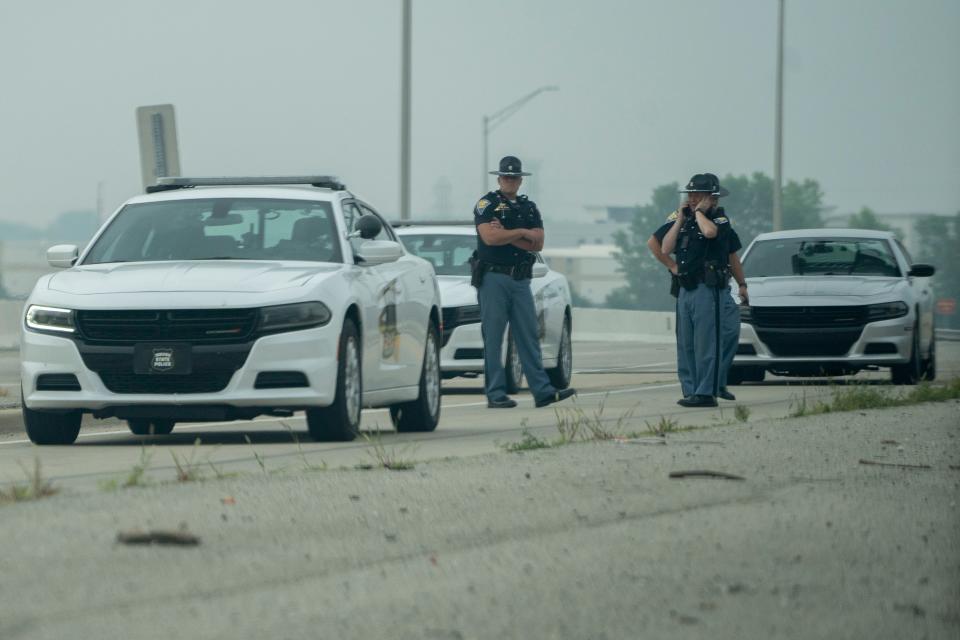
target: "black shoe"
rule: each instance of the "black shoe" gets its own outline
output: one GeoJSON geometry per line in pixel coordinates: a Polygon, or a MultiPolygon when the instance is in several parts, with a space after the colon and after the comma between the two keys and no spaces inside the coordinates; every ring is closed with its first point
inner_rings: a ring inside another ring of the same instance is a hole
{"type": "Polygon", "coordinates": [[[727,388],[721,388],[718,393],[718,397],[725,400],[730,401],[735,401],[736,399],[735,395],[730,392],[727,388]]]}
{"type": "Polygon", "coordinates": [[[716,398],[712,396],[704,395],[694,395],[678,401],[678,404],[685,407],[717,407],[718,405],[716,398]]]}
{"type": "Polygon", "coordinates": [[[517,402],[509,397],[505,397],[497,399],[489,399],[487,404],[488,408],[513,408],[517,406],[517,402]]]}
{"type": "Polygon", "coordinates": [[[566,399],[576,394],[576,390],[572,388],[567,388],[556,392],[550,396],[535,401],[535,405],[538,409],[566,399]]]}

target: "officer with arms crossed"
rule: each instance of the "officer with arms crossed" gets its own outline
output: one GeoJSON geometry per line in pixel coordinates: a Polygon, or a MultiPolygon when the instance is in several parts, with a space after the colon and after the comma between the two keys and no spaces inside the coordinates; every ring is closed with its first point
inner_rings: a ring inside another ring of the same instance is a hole
{"type": "Polygon", "coordinates": [[[524,374],[538,408],[567,398],[576,393],[573,388],[558,390],[551,385],[542,364],[537,316],[530,285],[535,257],[533,252],[542,250],[544,239],[542,218],[535,204],[526,197],[518,194],[524,173],[519,158],[507,156],[500,161],[500,170],[489,172],[498,176],[499,190],[487,193],[475,206],[474,218],[478,233],[478,246],[473,266],[473,283],[478,289],[484,347],[485,389],[489,408],[513,408],[517,403],[506,395],[506,377],[501,357],[504,333],[509,322],[524,374]]]}
{"type": "MultiPolygon", "coordinates": [[[[718,397],[732,402],[736,398],[727,388],[727,376],[732,365],[739,342],[740,322],[739,310],[736,305],[725,299],[721,301],[721,361],[718,397]]],[[[682,209],[687,216],[693,216],[694,209],[700,197],[696,192],[687,192],[687,201],[670,214],[662,225],[653,232],[647,242],[650,253],[670,271],[672,280],[671,295],[678,297],[680,288],[677,273],[677,263],[670,254],[663,252],[662,247],[663,239],[676,221],[682,209]]],[[[739,285],[740,304],[748,304],[748,297],[742,267],[737,254],[733,251],[729,256],[730,271],[739,285]]],[[[692,395],[693,383],[688,363],[679,356],[680,344],[678,340],[678,373],[685,398],[692,395]]],[[[705,172],[704,176],[718,186],[717,192],[710,194],[710,206],[714,207],[715,216],[727,217],[723,208],[719,206],[719,198],[728,195],[728,191],[719,185],[719,180],[716,175],[705,172]]],[[[740,247],[741,243],[736,231],[731,228],[732,246],[740,247]]]]}
{"type": "MultiPolygon", "coordinates": [[[[717,198],[727,194],[714,174],[696,174],[681,192],[690,194],[687,205],[678,210],[676,220],[663,238],[662,249],[664,254],[674,253],[676,274],[680,283],[677,324],[678,372],[684,396],[677,404],[689,407],[717,406],[717,398],[726,381],[726,374],[735,349],[734,337],[739,331],[738,311],[728,288],[732,268],[737,281],[741,297],[746,301],[746,284],[736,253],[742,246],[721,208],[717,207],[717,198]]],[[[724,388],[721,397],[734,398],[724,388]]]]}

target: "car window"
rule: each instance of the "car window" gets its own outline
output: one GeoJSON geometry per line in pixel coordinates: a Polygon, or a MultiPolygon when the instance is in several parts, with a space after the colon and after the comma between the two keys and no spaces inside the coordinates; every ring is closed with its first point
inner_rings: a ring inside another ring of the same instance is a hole
{"type": "Polygon", "coordinates": [[[270,260],[299,260],[329,262],[342,262],[331,203],[296,200],[243,198],[239,199],[212,198],[204,199],[176,200],[126,205],[94,244],[83,264],[115,262],[229,259],[270,260]]]}
{"type": "Polygon", "coordinates": [[[899,240],[895,240],[897,246],[903,254],[908,264],[912,265],[914,262],[911,255],[906,248],[899,240]]]}
{"type": "Polygon", "coordinates": [[[364,215],[374,215],[380,220],[382,227],[381,232],[372,239],[376,240],[387,240],[396,241],[397,239],[394,234],[390,224],[389,224],[375,211],[369,207],[361,204],[360,206],[361,210],[364,215]]]}
{"type": "Polygon", "coordinates": [[[471,273],[468,261],[476,248],[476,237],[467,235],[413,234],[405,234],[400,236],[400,240],[406,247],[408,251],[432,263],[437,275],[469,276],[471,273]]]}
{"type": "Polygon", "coordinates": [[[360,217],[361,215],[359,207],[353,201],[345,201],[342,206],[346,230],[348,234],[354,232],[356,222],[360,217]]]}
{"type": "Polygon", "coordinates": [[[746,277],[807,276],[862,275],[900,277],[900,271],[889,243],[882,239],[839,239],[798,238],[794,239],[774,239],[757,241],[742,261],[746,277]]]}

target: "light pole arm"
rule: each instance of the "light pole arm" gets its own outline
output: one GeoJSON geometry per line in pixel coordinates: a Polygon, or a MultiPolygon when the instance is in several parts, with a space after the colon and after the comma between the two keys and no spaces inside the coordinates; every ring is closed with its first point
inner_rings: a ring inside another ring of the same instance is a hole
{"type": "Polygon", "coordinates": [[[485,131],[488,133],[504,122],[527,103],[541,93],[548,91],[557,91],[559,87],[552,86],[542,86],[494,113],[484,118],[485,126],[485,131]]]}

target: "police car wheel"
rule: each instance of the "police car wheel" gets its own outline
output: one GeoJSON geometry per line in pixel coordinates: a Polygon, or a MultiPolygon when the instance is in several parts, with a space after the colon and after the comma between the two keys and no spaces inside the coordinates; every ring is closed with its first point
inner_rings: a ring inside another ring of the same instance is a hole
{"type": "Polygon", "coordinates": [[[439,332],[432,323],[427,332],[425,352],[420,378],[418,398],[413,401],[390,406],[391,421],[398,432],[430,432],[435,430],[439,422],[441,405],[441,377],[439,359],[439,332]]]}
{"type": "Polygon", "coordinates": [[[570,323],[569,318],[565,319],[561,334],[560,343],[557,359],[557,367],[546,370],[551,383],[556,389],[560,390],[568,388],[570,384],[572,375],[572,345],[570,323]]]}
{"type": "Polygon", "coordinates": [[[505,372],[506,376],[506,390],[507,394],[514,394],[518,393],[521,387],[523,378],[522,367],[518,350],[511,332],[508,335],[505,372]]]}
{"type": "Polygon", "coordinates": [[[74,443],[79,434],[82,418],[82,411],[51,412],[34,411],[22,405],[22,414],[26,432],[32,443],[39,445],[66,445],[74,443]]]}
{"type": "Polygon", "coordinates": [[[351,319],[345,319],[341,334],[338,353],[336,392],[334,402],[329,406],[306,410],[306,420],[309,434],[316,441],[353,441],[359,433],[362,390],[361,349],[357,327],[351,319]]]}
{"type": "Polygon", "coordinates": [[[167,435],[171,433],[175,425],[175,421],[169,420],[132,419],[127,421],[128,427],[133,434],[138,435],[167,435]]]}
{"type": "Polygon", "coordinates": [[[900,385],[916,385],[921,379],[920,347],[918,330],[913,332],[913,338],[911,352],[911,356],[908,362],[904,364],[893,365],[891,368],[891,379],[893,384],[900,385]]]}

